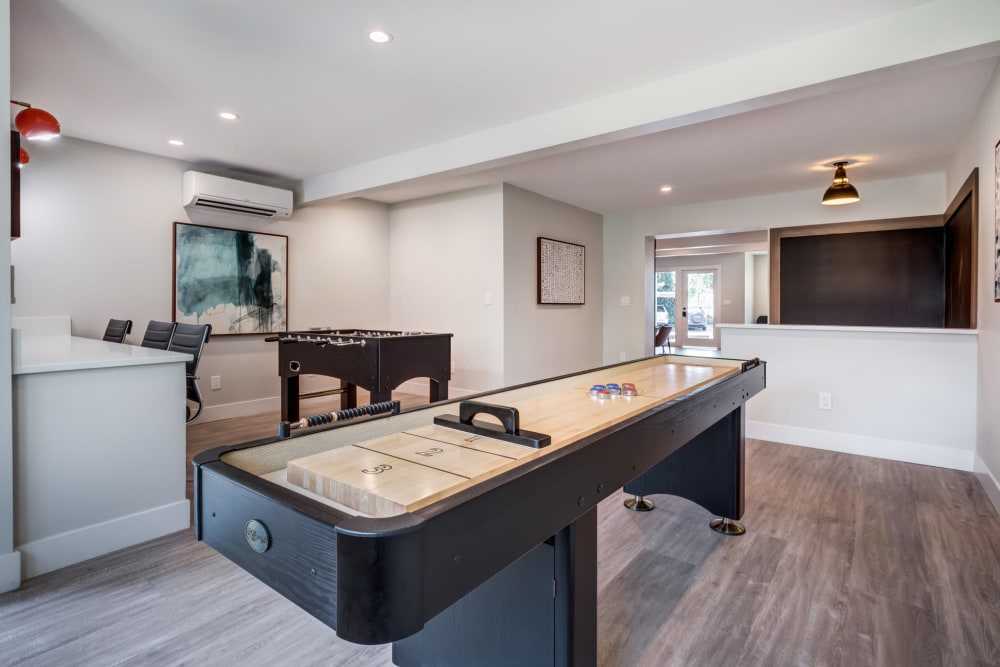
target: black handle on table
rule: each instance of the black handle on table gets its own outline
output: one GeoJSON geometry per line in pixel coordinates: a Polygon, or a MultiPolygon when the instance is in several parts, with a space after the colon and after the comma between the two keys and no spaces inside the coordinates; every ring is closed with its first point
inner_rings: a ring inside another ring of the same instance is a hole
{"type": "Polygon", "coordinates": [[[488,414],[499,419],[506,433],[512,435],[519,434],[519,414],[516,408],[472,401],[464,401],[460,403],[459,420],[462,424],[472,425],[474,417],[479,414],[488,414]]]}
{"type": "Polygon", "coordinates": [[[473,401],[462,401],[459,406],[459,415],[447,414],[434,416],[434,424],[474,434],[478,436],[496,439],[534,448],[542,448],[551,444],[551,437],[545,434],[520,429],[519,414],[517,408],[473,401]],[[474,421],[474,417],[479,414],[489,414],[500,420],[502,427],[492,423],[474,421]]]}

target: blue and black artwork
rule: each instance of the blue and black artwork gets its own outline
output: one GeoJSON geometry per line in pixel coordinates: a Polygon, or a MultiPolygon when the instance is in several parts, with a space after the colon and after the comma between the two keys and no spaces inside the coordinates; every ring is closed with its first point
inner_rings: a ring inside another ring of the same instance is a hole
{"type": "Polygon", "coordinates": [[[212,324],[216,331],[228,333],[267,333],[285,330],[285,263],[287,255],[287,238],[282,236],[176,223],[176,308],[178,321],[184,320],[212,324]]]}

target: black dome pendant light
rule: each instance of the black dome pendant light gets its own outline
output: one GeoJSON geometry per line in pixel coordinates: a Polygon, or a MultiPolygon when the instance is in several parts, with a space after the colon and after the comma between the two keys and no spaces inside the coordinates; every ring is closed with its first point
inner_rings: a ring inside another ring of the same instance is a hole
{"type": "Polygon", "coordinates": [[[849,183],[846,173],[845,166],[849,163],[846,161],[833,162],[836,169],[833,181],[831,185],[824,194],[822,200],[822,205],[842,205],[856,202],[860,200],[860,196],[856,188],[849,183]]]}

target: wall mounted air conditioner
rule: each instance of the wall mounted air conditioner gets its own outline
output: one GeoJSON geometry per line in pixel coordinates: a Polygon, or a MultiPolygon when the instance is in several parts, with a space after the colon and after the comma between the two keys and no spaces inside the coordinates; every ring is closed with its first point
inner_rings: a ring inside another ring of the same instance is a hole
{"type": "Polygon", "coordinates": [[[182,197],[184,207],[191,211],[225,213],[262,219],[286,219],[290,217],[293,207],[293,195],[291,191],[188,170],[183,175],[182,197]]]}

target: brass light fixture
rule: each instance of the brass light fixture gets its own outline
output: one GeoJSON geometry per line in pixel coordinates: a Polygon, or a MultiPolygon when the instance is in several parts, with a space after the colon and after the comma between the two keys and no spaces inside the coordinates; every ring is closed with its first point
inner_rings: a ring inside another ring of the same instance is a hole
{"type": "Polygon", "coordinates": [[[832,184],[826,191],[823,196],[822,201],[822,205],[842,205],[856,202],[860,200],[860,196],[856,188],[849,183],[846,173],[845,166],[849,163],[846,161],[833,162],[836,169],[832,184]]]}

